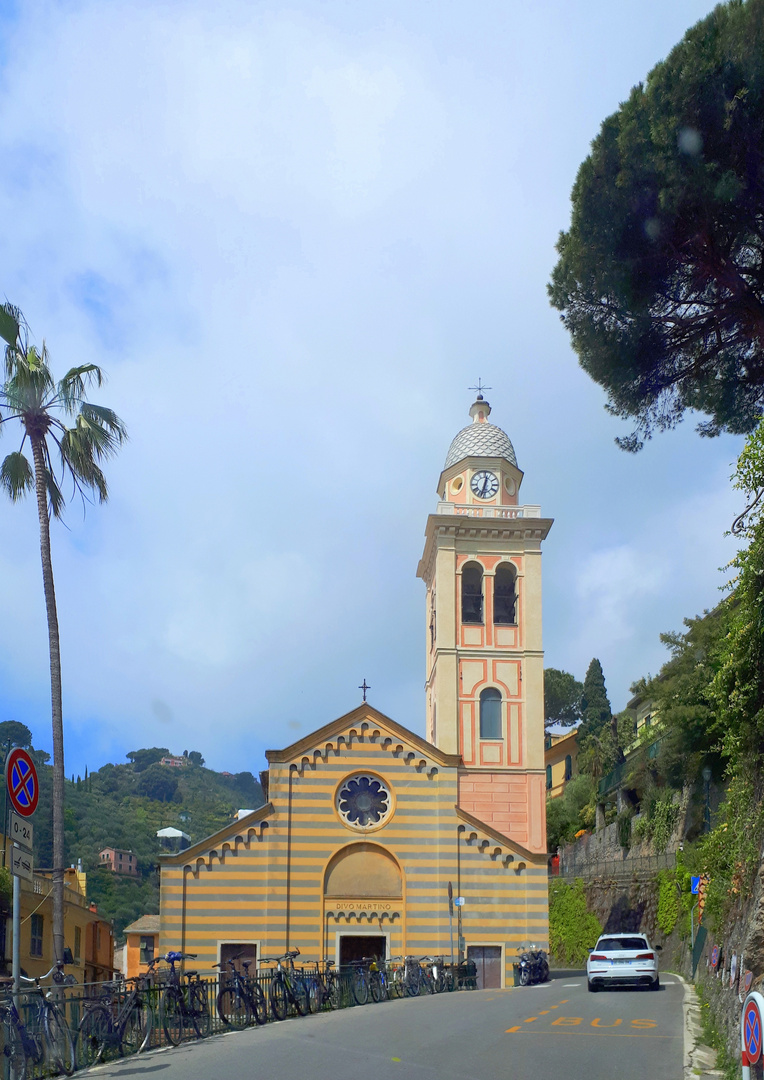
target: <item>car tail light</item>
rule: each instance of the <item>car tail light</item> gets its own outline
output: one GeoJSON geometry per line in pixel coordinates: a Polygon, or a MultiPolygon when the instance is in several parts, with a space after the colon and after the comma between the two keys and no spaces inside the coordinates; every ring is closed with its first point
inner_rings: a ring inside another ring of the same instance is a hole
{"type": "Polygon", "coordinates": [[[646,953],[639,954],[634,958],[637,960],[655,960],[654,952],[648,952],[646,953]]]}
{"type": "Polygon", "coordinates": [[[608,956],[601,954],[592,953],[589,958],[594,961],[606,961],[608,956]]]}

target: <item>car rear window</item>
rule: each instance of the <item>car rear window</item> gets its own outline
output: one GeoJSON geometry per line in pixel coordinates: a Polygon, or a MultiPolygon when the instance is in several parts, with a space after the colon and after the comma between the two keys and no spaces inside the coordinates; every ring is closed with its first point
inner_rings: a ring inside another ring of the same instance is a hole
{"type": "Polygon", "coordinates": [[[597,951],[622,951],[638,950],[647,948],[647,944],[645,939],[640,937],[613,937],[601,939],[596,946],[597,951]]]}

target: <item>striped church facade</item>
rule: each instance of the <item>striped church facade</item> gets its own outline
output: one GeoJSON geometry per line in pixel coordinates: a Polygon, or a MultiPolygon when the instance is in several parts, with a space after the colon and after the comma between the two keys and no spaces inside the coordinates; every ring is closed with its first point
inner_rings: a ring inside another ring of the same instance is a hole
{"type": "Polygon", "coordinates": [[[499,961],[502,985],[512,985],[512,963],[519,945],[530,941],[548,948],[547,873],[546,854],[529,850],[459,806],[459,786],[464,767],[460,755],[446,753],[366,704],[283,750],[268,752],[267,804],[179,854],[161,856],[161,952],[176,949],[196,954],[203,970],[220,961],[226,946],[244,946],[260,960],[297,947],[305,959],[329,958],[338,964],[360,954],[451,956],[451,949],[475,956],[482,947],[499,961]],[[448,885],[464,902],[449,921],[448,885]]]}

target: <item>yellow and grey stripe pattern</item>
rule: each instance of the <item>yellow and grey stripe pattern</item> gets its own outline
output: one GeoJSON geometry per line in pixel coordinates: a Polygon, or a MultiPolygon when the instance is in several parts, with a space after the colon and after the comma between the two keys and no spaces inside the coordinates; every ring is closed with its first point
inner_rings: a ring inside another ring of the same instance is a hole
{"type": "Polygon", "coordinates": [[[450,945],[447,888],[465,899],[459,915],[465,944],[502,945],[508,983],[516,948],[526,941],[547,945],[547,858],[530,852],[457,808],[459,758],[447,755],[366,705],[283,751],[269,752],[269,804],[185,851],[162,859],[160,948],[195,952],[203,969],[219,960],[221,942],[256,942],[259,957],[274,956],[297,946],[309,960],[327,956],[336,961],[339,935],[374,934],[386,936],[389,955],[449,955],[450,945]],[[360,831],[345,824],[336,808],[337,791],[345,780],[357,772],[378,776],[393,795],[394,811],[382,827],[360,831]]]}

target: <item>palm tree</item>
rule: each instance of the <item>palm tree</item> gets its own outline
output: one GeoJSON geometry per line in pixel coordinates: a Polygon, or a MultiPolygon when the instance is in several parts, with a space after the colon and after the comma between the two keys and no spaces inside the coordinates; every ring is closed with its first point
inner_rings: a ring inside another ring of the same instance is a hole
{"type": "Polygon", "coordinates": [[[63,879],[64,857],[64,760],[61,671],[58,623],[50,545],[50,517],[61,518],[67,502],[61,488],[65,480],[72,480],[72,495],[79,495],[85,504],[94,495],[103,503],[108,495],[106,481],[98,463],[112,456],[127,437],[123,423],[112,410],[87,402],[86,391],[90,385],[102,386],[103,376],[100,368],[91,363],[70,369],[57,384],[50,371],[45,343],[39,352],[28,340],[28,329],[19,310],[8,303],[0,305],[0,335],[6,341],[4,377],[0,398],[0,433],[14,420],[20,421],[22,435],[19,449],[7,455],[0,466],[0,486],[14,503],[32,490],[36,492],[44,592],[49,639],[53,750],[53,940],[55,960],[63,960],[64,943],[63,879]],[[28,442],[31,464],[24,451],[28,442]]]}

